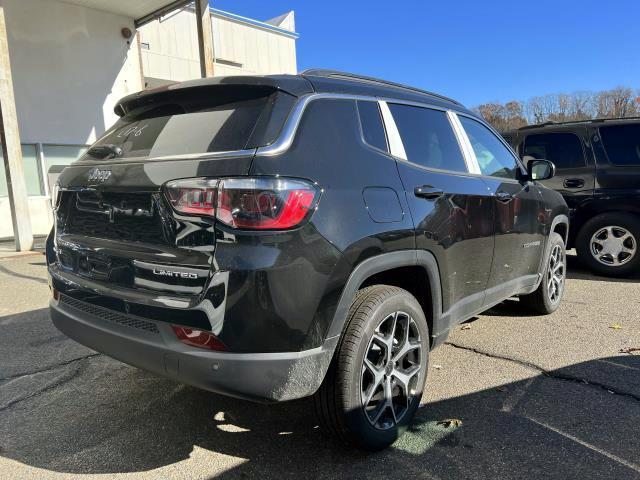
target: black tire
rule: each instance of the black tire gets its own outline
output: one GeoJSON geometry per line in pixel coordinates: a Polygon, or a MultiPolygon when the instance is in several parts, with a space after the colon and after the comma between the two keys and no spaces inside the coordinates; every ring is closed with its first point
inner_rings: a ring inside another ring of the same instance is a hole
{"type": "Polygon", "coordinates": [[[560,305],[564,291],[564,285],[566,278],[566,253],[564,240],[560,234],[552,232],[549,239],[549,243],[545,259],[542,279],[539,286],[533,293],[520,296],[520,301],[523,307],[528,311],[544,315],[550,314],[557,310],[560,305]],[[560,257],[559,263],[555,259],[557,253],[560,257]],[[561,282],[554,279],[558,277],[561,278],[561,282]]]}
{"type": "Polygon", "coordinates": [[[585,223],[578,234],[576,241],[576,248],[580,261],[594,273],[606,276],[626,276],[638,271],[640,267],[640,251],[638,243],[640,239],[640,218],[634,214],[610,212],[598,215],[585,223]],[[605,255],[603,261],[599,261],[592,252],[592,237],[602,231],[604,236],[608,236],[605,230],[609,227],[620,227],[614,230],[614,236],[618,235],[624,230],[633,236],[624,241],[623,246],[634,246],[635,253],[626,259],[626,253],[622,253],[616,257],[622,262],[618,265],[613,265],[613,255],[605,255]],[[612,263],[608,265],[602,262],[611,258],[612,263]]]}
{"type": "Polygon", "coordinates": [[[345,328],[324,381],[314,397],[314,401],[321,429],[345,444],[371,451],[384,449],[401,436],[411,421],[419,405],[426,379],[428,363],[429,333],[425,316],[419,303],[409,292],[393,286],[375,285],[359,291],[349,311],[345,328]],[[399,327],[391,333],[392,356],[397,355],[405,344],[413,349],[400,359],[401,365],[396,369],[394,360],[385,360],[387,347],[381,348],[383,335],[389,327],[391,321],[399,327]],[[375,398],[384,395],[386,385],[398,392],[397,403],[388,406],[375,398]],[[416,364],[420,366],[409,382],[410,388],[403,390],[396,376],[414,369],[416,364]],[[379,392],[367,405],[375,408],[365,411],[363,396],[370,392],[379,392]],[[393,339],[401,337],[404,341],[396,346],[393,339]],[[365,354],[371,367],[364,366],[365,354]],[[366,392],[362,393],[362,387],[369,387],[366,392]],[[402,391],[409,391],[409,395],[402,395],[402,391]],[[404,325],[411,325],[405,331],[404,325]],[[397,412],[398,421],[394,421],[397,412]],[[374,375],[372,368],[376,366],[374,375]]]}

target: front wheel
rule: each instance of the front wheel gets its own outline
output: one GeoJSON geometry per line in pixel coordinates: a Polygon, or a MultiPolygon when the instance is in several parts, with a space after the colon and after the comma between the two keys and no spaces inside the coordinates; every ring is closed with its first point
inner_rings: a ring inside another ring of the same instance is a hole
{"type": "Polygon", "coordinates": [[[544,267],[542,274],[542,279],[539,286],[533,293],[521,296],[519,301],[529,310],[544,315],[553,313],[560,305],[563,296],[566,277],[566,257],[565,244],[562,236],[555,232],[550,235],[548,252],[544,267]]]}
{"type": "Polygon", "coordinates": [[[400,288],[383,285],[375,285],[359,291],[348,315],[346,329],[337,348],[332,364],[314,399],[321,426],[326,431],[345,443],[372,451],[383,449],[399,438],[411,421],[419,405],[426,379],[429,343],[429,334],[426,319],[419,303],[410,293],[400,288]]]}

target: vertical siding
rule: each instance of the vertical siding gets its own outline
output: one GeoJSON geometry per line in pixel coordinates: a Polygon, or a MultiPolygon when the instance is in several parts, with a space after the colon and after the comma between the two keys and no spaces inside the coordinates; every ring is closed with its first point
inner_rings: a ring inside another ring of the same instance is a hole
{"type": "MultiPolygon", "coordinates": [[[[296,52],[295,39],[281,34],[212,14],[214,50],[215,59],[228,62],[233,62],[238,65],[215,63],[214,70],[215,76],[253,74],[258,74],[297,73],[296,52]]],[[[149,44],[149,49],[141,52],[145,77],[171,81],[181,81],[199,77],[200,73],[195,14],[187,9],[146,25],[140,29],[141,41],[149,44]]]]}

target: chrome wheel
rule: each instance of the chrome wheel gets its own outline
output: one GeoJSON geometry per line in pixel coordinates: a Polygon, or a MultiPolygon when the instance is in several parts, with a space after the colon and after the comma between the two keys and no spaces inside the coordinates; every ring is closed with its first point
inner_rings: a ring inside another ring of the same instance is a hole
{"type": "Polygon", "coordinates": [[[412,399],[416,394],[423,368],[422,361],[422,346],[419,330],[414,319],[405,312],[395,312],[386,317],[377,327],[364,355],[361,376],[361,396],[364,412],[371,425],[378,429],[385,430],[393,427],[400,421],[409,408],[412,399]]]}
{"type": "Polygon", "coordinates": [[[590,246],[590,251],[593,257],[600,263],[609,266],[617,267],[625,264],[632,260],[636,254],[637,244],[635,237],[625,228],[617,226],[609,226],[600,229],[591,237],[590,246]]]}
{"type": "Polygon", "coordinates": [[[547,271],[547,288],[549,300],[553,303],[557,302],[561,298],[564,286],[566,270],[565,263],[565,254],[563,248],[559,245],[556,244],[552,250],[549,259],[549,263],[547,271]]]}

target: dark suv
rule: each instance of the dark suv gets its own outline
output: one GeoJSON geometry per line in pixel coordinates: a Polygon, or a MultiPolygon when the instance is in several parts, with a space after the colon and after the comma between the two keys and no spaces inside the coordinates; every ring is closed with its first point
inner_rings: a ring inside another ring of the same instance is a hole
{"type": "Polygon", "coordinates": [[[127,363],[211,391],[258,401],[282,401],[314,395],[322,426],[344,441],[369,449],[381,449],[395,440],[414,416],[425,384],[429,351],[444,340],[453,326],[509,297],[519,295],[524,306],[546,314],[558,308],[563,293],[568,212],[562,196],[531,181],[554,174],[551,162],[532,162],[528,172],[500,136],[475,115],[455,101],[412,88],[348,74],[317,70],[296,76],[236,77],[192,81],[125,97],[115,108],[121,118],[80,160],[62,172],[54,197],[56,223],[46,249],[52,288],[51,315],[56,327],[81,343],[127,363]]]}
{"type": "Polygon", "coordinates": [[[594,272],[606,275],[625,275],[640,271],[640,252],[637,245],[640,240],[640,119],[597,120],[565,123],[549,123],[526,127],[507,133],[505,137],[523,158],[544,158],[552,161],[557,168],[555,178],[544,181],[544,185],[561,193],[569,206],[571,214],[571,228],[567,248],[576,247],[580,259],[594,272]]]}

